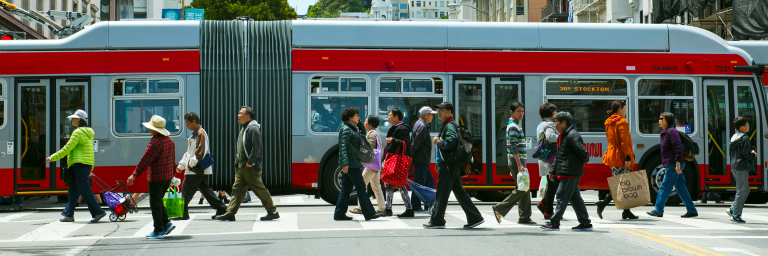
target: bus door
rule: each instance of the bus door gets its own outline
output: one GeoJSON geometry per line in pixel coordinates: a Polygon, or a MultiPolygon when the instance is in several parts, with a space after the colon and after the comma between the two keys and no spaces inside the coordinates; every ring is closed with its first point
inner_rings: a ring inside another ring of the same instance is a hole
{"type": "Polygon", "coordinates": [[[17,103],[16,108],[18,112],[16,116],[16,149],[16,186],[17,194],[24,195],[59,193],[65,193],[67,188],[63,181],[63,171],[56,166],[66,166],[66,158],[58,162],[46,163],[45,159],[64,145],[68,139],[73,129],[71,122],[66,117],[79,108],[88,111],[85,107],[87,82],[83,80],[63,79],[32,79],[16,79],[17,103]]]}
{"type": "Polygon", "coordinates": [[[507,166],[506,147],[506,127],[510,116],[509,111],[509,104],[520,100],[521,83],[519,79],[491,77],[479,77],[470,79],[455,79],[457,100],[456,104],[457,112],[456,119],[462,125],[472,134],[473,152],[471,163],[463,168],[471,173],[462,179],[466,189],[514,189],[515,179],[509,175],[510,171],[507,166]]]}
{"type": "MultiPolygon", "coordinates": [[[[706,129],[704,151],[705,164],[707,167],[704,173],[705,189],[713,191],[734,191],[736,187],[731,175],[730,162],[730,141],[735,132],[732,121],[739,116],[746,117],[749,121],[750,131],[748,135],[754,148],[758,151],[762,146],[762,140],[760,136],[762,128],[758,124],[756,98],[751,80],[704,80],[705,102],[706,129]]],[[[755,169],[751,170],[749,177],[751,188],[756,189],[752,184],[762,184],[762,159],[757,159],[755,169]]]]}

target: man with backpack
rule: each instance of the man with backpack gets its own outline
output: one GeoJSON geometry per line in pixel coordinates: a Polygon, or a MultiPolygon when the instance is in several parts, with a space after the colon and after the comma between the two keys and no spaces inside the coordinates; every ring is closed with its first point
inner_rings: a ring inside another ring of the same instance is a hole
{"type": "MultiPolygon", "coordinates": [[[[526,168],[526,160],[527,156],[525,138],[521,124],[525,113],[525,107],[523,103],[519,102],[515,102],[510,105],[510,112],[511,116],[507,126],[507,155],[508,165],[510,169],[510,173],[513,177],[517,177],[518,173],[523,172],[527,172],[526,168]]],[[[535,224],[537,223],[530,219],[531,213],[531,196],[528,190],[523,191],[515,189],[511,192],[509,196],[505,198],[502,202],[492,206],[497,222],[500,223],[502,218],[512,209],[515,204],[519,204],[518,209],[519,213],[518,220],[518,224],[535,224]]]]}
{"type": "Polygon", "coordinates": [[[461,177],[461,165],[453,162],[461,162],[469,157],[465,148],[468,144],[463,142],[465,136],[452,116],[455,107],[449,102],[444,102],[436,106],[438,118],[443,122],[438,136],[433,139],[433,144],[437,146],[436,159],[437,169],[438,175],[435,208],[429,223],[423,225],[424,228],[431,229],[440,229],[445,228],[445,213],[451,190],[465,213],[468,221],[464,228],[473,228],[478,226],[485,221],[476,206],[473,204],[469,195],[463,188],[461,177]],[[463,159],[456,161],[454,155],[459,153],[463,159]],[[447,159],[455,159],[450,161],[447,159]]]}

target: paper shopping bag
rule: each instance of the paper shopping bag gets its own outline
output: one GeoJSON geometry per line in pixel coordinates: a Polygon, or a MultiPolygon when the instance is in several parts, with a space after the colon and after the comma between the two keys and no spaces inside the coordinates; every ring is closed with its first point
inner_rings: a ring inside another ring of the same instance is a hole
{"type": "Polygon", "coordinates": [[[608,178],[608,182],[615,205],[617,209],[628,209],[649,204],[651,202],[650,197],[650,189],[645,170],[640,170],[638,171],[632,172],[619,175],[608,178]]]}

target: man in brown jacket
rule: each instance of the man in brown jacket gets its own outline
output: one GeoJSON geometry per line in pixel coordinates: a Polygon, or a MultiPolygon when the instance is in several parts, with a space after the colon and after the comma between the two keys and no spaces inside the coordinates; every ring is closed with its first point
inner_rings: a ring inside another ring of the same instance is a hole
{"type": "Polygon", "coordinates": [[[176,220],[189,220],[188,205],[193,198],[198,188],[208,201],[211,207],[218,211],[212,217],[226,213],[227,206],[219,200],[217,196],[208,184],[208,178],[212,173],[212,166],[208,166],[204,170],[197,164],[204,159],[207,154],[210,154],[210,146],[207,133],[200,124],[200,118],[195,112],[189,112],[184,117],[186,126],[192,133],[187,142],[188,147],[177,167],[176,172],[179,173],[186,170],[184,180],[182,186],[182,194],[185,200],[183,217],[173,219],[176,220]]]}

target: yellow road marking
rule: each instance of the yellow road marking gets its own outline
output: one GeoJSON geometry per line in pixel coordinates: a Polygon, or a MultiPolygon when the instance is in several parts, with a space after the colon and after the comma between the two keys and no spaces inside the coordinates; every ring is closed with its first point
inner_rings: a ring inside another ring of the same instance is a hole
{"type": "Polygon", "coordinates": [[[669,242],[650,236],[645,235],[623,229],[616,229],[636,236],[642,237],[646,239],[660,243],[688,253],[691,254],[699,256],[708,256],[708,255],[693,251],[688,249],[669,242]]]}
{"type": "Polygon", "coordinates": [[[645,231],[634,229],[631,230],[639,232],[646,234],[663,239],[665,239],[688,247],[699,251],[702,252],[718,256],[724,256],[724,255],[712,252],[690,244],[680,241],[666,237],[661,236],[645,231]]]}

